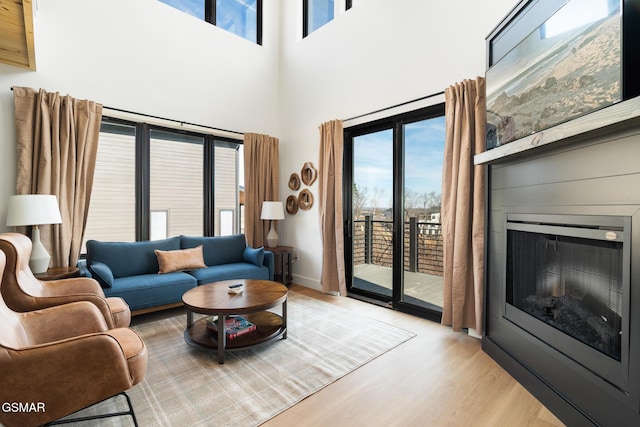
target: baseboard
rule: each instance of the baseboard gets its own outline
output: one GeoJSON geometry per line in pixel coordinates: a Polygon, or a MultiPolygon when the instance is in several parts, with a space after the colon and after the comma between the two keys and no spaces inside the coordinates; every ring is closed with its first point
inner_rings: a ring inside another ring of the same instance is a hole
{"type": "Polygon", "coordinates": [[[293,278],[293,283],[315,290],[322,292],[321,282],[318,280],[296,274],[292,274],[293,278]]]}
{"type": "Polygon", "coordinates": [[[472,328],[468,328],[468,332],[467,330],[468,335],[474,338],[481,339],[482,339],[482,334],[480,333],[476,330],[472,328]]]}

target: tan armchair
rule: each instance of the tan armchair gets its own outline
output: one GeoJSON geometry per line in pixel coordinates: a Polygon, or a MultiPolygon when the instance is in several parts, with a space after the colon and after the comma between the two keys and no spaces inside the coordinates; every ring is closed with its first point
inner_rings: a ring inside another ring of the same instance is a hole
{"type": "MultiPolygon", "coordinates": [[[[0,422],[7,427],[17,426],[25,427],[45,424],[122,393],[141,381],[146,373],[147,363],[147,352],[144,342],[133,330],[127,328],[109,329],[103,316],[95,305],[86,300],[23,313],[17,313],[9,309],[0,297],[0,378],[2,382],[0,389],[0,422]]],[[[130,412],[101,415],[100,417],[130,414],[137,426],[135,415],[130,405],[130,412]]],[[[0,277],[5,266],[5,254],[0,251],[0,277]]]]}
{"type": "Polygon", "coordinates": [[[17,233],[1,233],[0,238],[0,248],[6,255],[6,267],[4,276],[0,284],[0,291],[7,306],[12,310],[18,312],[25,312],[77,301],[88,301],[94,304],[104,315],[108,328],[129,327],[131,319],[131,312],[128,305],[122,298],[114,297],[105,297],[103,290],[95,279],[83,277],[64,279],[44,282],[37,279],[29,268],[29,260],[31,252],[31,241],[27,236],[17,233]]]}

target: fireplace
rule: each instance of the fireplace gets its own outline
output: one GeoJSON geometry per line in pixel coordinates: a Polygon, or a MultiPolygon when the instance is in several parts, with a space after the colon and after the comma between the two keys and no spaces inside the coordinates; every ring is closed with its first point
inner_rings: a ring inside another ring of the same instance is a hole
{"type": "MultiPolygon", "coordinates": [[[[483,349],[567,425],[590,425],[603,426],[640,425],[640,190],[640,118],[602,131],[585,133],[581,136],[517,155],[489,159],[488,185],[485,307],[486,311],[483,349]]],[[[492,156],[500,147],[488,152],[492,156]]]]}
{"type": "Polygon", "coordinates": [[[630,241],[631,218],[618,216],[530,214],[507,214],[506,229],[506,259],[505,318],[578,363],[583,367],[623,391],[628,389],[629,350],[628,345],[630,248],[624,243],[630,241]]]}
{"type": "MultiPolygon", "coordinates": [[[[473,163],[486,166],[485,322],[482,348],[568,426],[640,426],[640,189],[640,53],[640,9],[637,1],[597,0],[603,11],[621,11],[620,44],[610,39],[578,66],[576,53],[597,39],[590,36],[565,44],[567,56],[554,49],[542,49],[528,65],[505,67],[507,80],[497,70],[487,71],[487,86],[497,99],[488,106],[502,108],[497,125],[509,123],[522,112],[520,127],[532,127],[534,133],[520,132],[521,138],[476,155],[473,163]],[[570,101],[566,90],[580,86],[578,80],[589,78],[603,56],[595,52],[604,49],[617,52],[620,47],[621,60],[621,102],[588,112],[583,108],[594,99],[570,101]],[[544,119],[561,104],[569,107],[567,121],[552,125],[544,119]],[[538,67],[538,61],[562,63],[561,67],[538,67]],[[549,87],[558,88],[557,97],[545,98],[549,87]],[[561,75],[575,82],[555,86],[561,75]],[[519,93],[510,93],[511,86],[518,87],[519,93]],[[499,99],[514,101],[508,105],[500,103],[499,99]],[[563,59],[572,56],[571,65],[563,59]]],[[[562,40],[545,33],[546,24],[563,8],[581,2],[521,0],[487,37],[487,69],[511,57],[514,47],[530,53],[533,46],[562,40]]],[[[590,32],[597,27],[583,26],[581,31],[590,32]]],[[[573,38],[576,32],[566,32],[563,37],[573,38]]]]}

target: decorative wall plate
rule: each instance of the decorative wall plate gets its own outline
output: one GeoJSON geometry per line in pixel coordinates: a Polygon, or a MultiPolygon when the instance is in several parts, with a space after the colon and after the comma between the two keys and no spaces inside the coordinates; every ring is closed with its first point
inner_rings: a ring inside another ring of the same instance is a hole
{"type": "Polygon", "coordinates": [[[297,191],[300,187],[300,178],[297,173],[292,173],[290,176],[288,185],[291,190],[297,191]]]}
{"type": "Polygon", "coordinates": [[[311,162],[306,162],[303,166],[301,172],[301,178],[303,183],[308,186],[312,185],[315,181],[317,177],[317,171],[311,162]]]}
{"type": "Polygon", "coordinates": [[[301,210],[308,210],[312,207],[313,203],[313,196],[311,192],[307,189],[304,189],[299,193],[298,198],[298,204],[301,210]]]}
{"type": "Polygon", "coordinates": [[[291,214],[292,215],[297,213],[299,206],[297,197],[293,195],[289,195],[286,201],[286,207],[287,213],[291,214]]]}

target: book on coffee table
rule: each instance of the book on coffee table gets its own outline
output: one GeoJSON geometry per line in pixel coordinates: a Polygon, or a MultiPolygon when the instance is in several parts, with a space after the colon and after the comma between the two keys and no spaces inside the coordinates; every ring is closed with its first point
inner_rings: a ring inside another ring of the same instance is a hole
{"type": "MultiPolygon", "coordinates": [[[[241,316],[229,316],[225,321],[225,333],[227,339],[232,339],[242,335],[256,330],[256,325],[241,316]]],[[[208,329],[215,333],[218,333],[218,321],[217,316],[211,316],[206,319],[206,325],[208,329]]]]}

